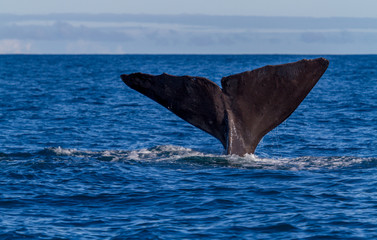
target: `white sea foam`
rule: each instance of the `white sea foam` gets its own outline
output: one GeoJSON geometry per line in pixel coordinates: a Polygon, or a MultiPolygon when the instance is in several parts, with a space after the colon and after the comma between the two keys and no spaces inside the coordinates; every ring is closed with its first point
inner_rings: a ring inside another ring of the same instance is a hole
{"type": "MultiPolygon", "coordinates": [[[[60,147],[55,147],[47,148],[40,152],[42,154],[50,155],[63,156],[68,156],[79,155],[85,152],[86,151],[81,151],[74,149],[70,149],[62,148],[59,146],[60,147]]],[[[90,154],[89,152],[86,154],[90,154]]]]}
{"type": "Polygon", "coordinates": [[[309,156],[293,158],[275,158],[259,157],[253,154],[247,154],[242,157],[235,155],[220,155],[200,152],[193,149],[170,145],[163,145],[151,148],[147,148],[136,150],[116,150],[94,151],[71,149],[67,149],[59,147],[53,148],[48,148],[41,152],[48,155],[65,156],[69,156],[79,158],[91,158],[104,161],[124,161],[157,162],[197,164],[214,166],[244,168],[264,169],[287,170],[293,171],[298,170],[336,169],[351,167],[364,167],[377,166],[377,158],[364,158],[347,156],[337,157],[319,157],[309,156]]]}

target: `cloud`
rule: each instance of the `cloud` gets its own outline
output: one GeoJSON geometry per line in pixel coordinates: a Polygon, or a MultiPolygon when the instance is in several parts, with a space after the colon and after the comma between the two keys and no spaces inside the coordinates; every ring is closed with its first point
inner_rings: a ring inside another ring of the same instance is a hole
{"type": "Polygon", "coordinates": [[[73,26],[72,24],[65,22],[55,22],[50,25],[38,25],[34,24],[22,25],[14,24],[6,26],[0,26],[0,38],[28,39],[31,40],[47,40],[51,41],[60,40],[79,40],[102,41],[128,41],[133,39],[129,34],[122,32],[114,30],[104,30],[99,28],[87,27],[83,25],[77,26],[73,26]]]}
{"type": "Polygon", "coordinates": [[[82,40],[77,40],[79,41],[70,41],[65,44],[64,48],[64,52],[75,53],[94,53],[104,54],[108,53],[117,54],[121,54],[125,52],[125,50],[123,44],[111,44],[111,45],[100,43],[102,42],[94,42],[82,40]]]}
{"type": "Polygon", "coordinates": [[[261,17],[233,16],[181,15],[84,14],[18,15],[0,15],[0,53],[269,53],[299,53],[303,54],[320,53],[376,53],[377,45],[377,19],[323,18],[261,17]]]}
{"type": "Polygon", "coordinates": [[[322,32],[305,32],[301,34],[301,39],[303,42],[310,43],[321,42],[325,42],[326,40],[325,34],[322,32]]]}
{"type": "Polygon", "coordinates": [[[27,53],[30,51],[31,47],[31,43],[23,41],[16,39],[4,39],[0,40],[0,53],[10,54],[27,53]]]}

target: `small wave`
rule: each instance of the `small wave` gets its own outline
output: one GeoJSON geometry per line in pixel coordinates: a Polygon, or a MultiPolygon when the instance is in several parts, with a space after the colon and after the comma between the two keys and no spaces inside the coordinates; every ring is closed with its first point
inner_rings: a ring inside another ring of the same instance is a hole
{"type": "MultiPolygon", "coordinates": [[[[67,149],[59,147],[55,147],[47,148],[34,154],[38,156],[70,157],[81,159],[94,159],[102,161],[143,162],[181,164],[227,167],[254,169],[289,170],[293,171],[302,170],[336,169],[349,168],[368,168],[377,167],[377,158],[367,158],[346,156],[334,157],[319,157],[309,156],[294,158],[263,158],[253,154],[247,154],[242,157],[235,155],[219,155],[201,152],[188,148],[170,145],[161,145],[156,147],[133,150],[115,150],[95,151],[71,149],[67,149]]],[[[12,157],[20,157],[26,154],[9,154],[3,156],[12,157]]]]}
{"type": "Polygon", "coordinates": [[[332,169],[355,168],[364,168],[377,167],[377,158],[365,158],[345,156],[339,157],[319,157],[309,156],[293,158],[259,158],[258,156],[250,154],[243,157],[233,156],[230,157],[230,161],[232,165],[248,168],[268,169],[285,170],[297,171],[300,170],[309,170],[332,169]]]}
{"type": "Polygon", "coordinates": [[[74,149],[66,149],[59,147],[53,147],[49,148],[45,148],[44,150],[38,152],[39,155],[43,155],[50,156],[50,155],[55,156],[63,156],[88,155],[89,155],[95,152],[85,151],[81,151],[74,149]]]}

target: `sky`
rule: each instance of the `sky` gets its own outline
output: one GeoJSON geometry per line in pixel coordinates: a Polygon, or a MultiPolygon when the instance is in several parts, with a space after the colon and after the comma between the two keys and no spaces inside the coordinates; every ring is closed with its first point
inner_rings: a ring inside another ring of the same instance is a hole
{"type": "Polygon", "coordinates": [[[102,13],[163,14],[198,14],[221,15],[272,16],[340,17],[366,17],[377,18],[377,1],[373,0],[269,0],[170,0],[79,0],[0,0],[0,13],[29,14],[71,13],[102,13]]]}
{"type": "Polygon", "coordinates": [[[116,54],[139,53],[168,53],[263,54],[377,54],[377,0],[211,0],[79,0],[0,0],[0,53],[112,53],[116,54]]]}

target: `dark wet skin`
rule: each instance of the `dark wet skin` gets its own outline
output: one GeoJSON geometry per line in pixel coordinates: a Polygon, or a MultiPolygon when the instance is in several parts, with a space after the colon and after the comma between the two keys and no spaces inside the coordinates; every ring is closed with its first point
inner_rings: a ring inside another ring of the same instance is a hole
{"type": "Polygon", "coordinates": [[[278,65],[270,65],[250,71],[224,77],[221,81],[222,89],[213,82],[203,77],[181,76],[175,76],[166,74],[156,75],[137,73],[121,75],[122,80],[131,88],[154,100],[184,120],[217,138],[222,143],[228,154],[242,155],[254,152],[262,137],[289,117],[304,99],[322,76],[329,65],[329,61],[323,58],[309,60],[305,59],[297,62],[278,65]]]}

